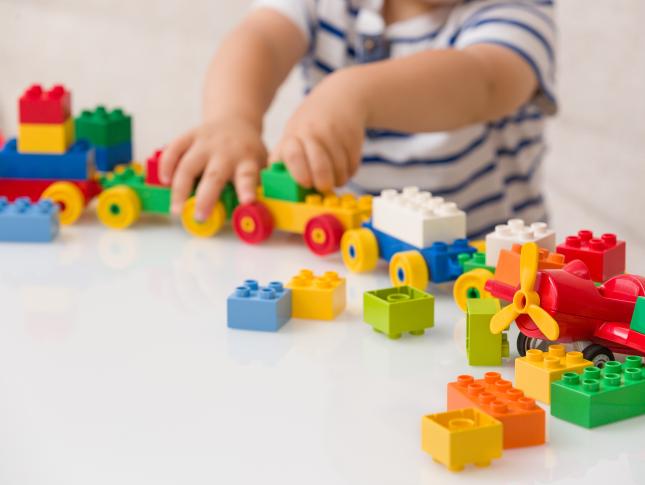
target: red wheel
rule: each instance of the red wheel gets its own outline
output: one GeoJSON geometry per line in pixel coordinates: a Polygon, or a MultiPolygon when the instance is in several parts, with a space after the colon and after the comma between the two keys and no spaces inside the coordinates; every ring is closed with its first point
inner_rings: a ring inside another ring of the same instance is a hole
{"type": "Polygon", "coordinates": [[[340,243],[344,233],[344,229],[341,223],[335,216],[329,214],[325,214],[313,218],[307,222],[304,233],[304,240],[310,250],[317,255],[326,255],[340,250],[340,243]]]}
{"type": "Polygon", "coordinates": [[[250,244],[259,244],[268,238],[271,234],[273,230],[273,219],[268,209],[262,204],[257,201],[252,203],[238,206],[233,213],[233,227],[238,237],[243,241],[250,244]]]}

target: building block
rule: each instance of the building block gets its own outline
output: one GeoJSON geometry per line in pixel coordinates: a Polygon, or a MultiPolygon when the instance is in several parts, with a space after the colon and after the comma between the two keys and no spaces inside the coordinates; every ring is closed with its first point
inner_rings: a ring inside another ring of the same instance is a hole
{"type": "MultiPolygon", "coordinates": [[[[519,285],[521,244],[514,244],[510,250],[504,249],[500,250],[497,267],[494,271],[495,276],[495,280],[514,286],[519,285]]],[[[565,264],[563,255],[558,253],[548,251],[547,249],[538,248],[538,270],[553,269],[561,269],[565,264]]]]}
{"type": "MultiPolygon", "coordinates": [[[[9,201],[13,201],[21,197],[28,197],[33,203],[40,199],[43,192],[54,184],[62,182],[58,180],[32,179],[12,179],[0,178],[0,196],[6,197],[9,201]]],[[[101,192],[101,185],[95,180],[85,180],[81,181],[69,181],[79,189],[84,199],[85,206],[97,195],[101,192]]]]}
{"type": "Polygon", "coordinates": [[[639,297],[637,300],[634,311],[631,321],[630,325],[630,329],[640,333],[645,334],[645,297],[639,297]]]}
{"type": "Polygon", "coordinates": [[[334,272],[329,271],[320,276],[315,276],[311,270],[303,269],[289,281],[286,287],[292,291],[292,318],[327,320],[334,320],[346,308],[346,280],[334,272]]]}
{"type": "Polygon", "coordinates": [[[446,466],[450,471],[460,471],[468,464],[474,464],[481,467],[488,466],[493,459],[499,459],[502,455],[502,444],[503,430],[502,423],[476,408],[467,408],[423,416],[421,423],[422,450],[431,455],[434,460],[446,466]]]}
{"type": "Polygon", "coordinates": [[[146,162],[146,172],[145,183],[151,185],[158,185],[163,186],[168,184],[162,184],[159,178],[159,169],[162,150],[156,150],[153,155],[148,158],[146,162]]]}
{"type": "Polygon", "coordinates": [[[536,404],[534,399],[526,397],[522,391],[513,387],[512,382],[502,379],[500,374],[496,372],[487,372],[482,379],[475,380],[471,375],[462,375],[454,382],[448,383],[447,404],[448,410],[452,410],[467,407],[476,407],[501,422],[504,429],[504,449],[537,445],[545,443],[545,411],[536,404]]]}
{"type": "Polygon", "coordinates": [[[74,128],[71,116],[64,123],[56,124],[32,124],[22,123],[19,125],[18,144],[18,151],[21,153],[31,153],[62,154],[66,153],[74,141],[74,128]]]}
{"type": "Polygon", "coordinates": [[[522,390],[527,396],[548,404],[551,400],[550,391],[552,382],[560,380],[563,374],[569,372],[581,373],[585,367],[593,366],[593,362],[584,359],[581,352],[565,352],[564,344],[550,345],[547,353],[537,349],[531,349],[527,351],[526,356],[515,359],[515,384],[517,388],[522,390]]]}
{"type": "Polygon", "coordinates": [[[465,238],[466,230],[466,214],[460,210],[454,202],[446,202],[442,197],[433,197],[430,192],[421,191],[416,187],[408,187],[399,192],[392,190],[383,190],[381,195],[373,199],[372,214],[372,226],[376,229],[414,246],[421,248],[425,248],[438,241],[445,242],[465,238]]]}
{"type": "Polygon", "coordinates": [[[645,369],[642,364],[642,357],[628,356],[623,364],[616,361],[607,362],[602,370],[596,367],[586,367],[581,375],[574,373],[564,373],[562,380],[553,382],[551,392],[551,414],[556,417],[583,427],[590,428],[645,414],[645,369]]]}
{"type": "Polygon", "coordinates": [[[307,195],[316,193],[315,189],[307,189],[298,184],[289,173],[286,166],[283,162],[276,162],[261,171],[261,182],[264,197],[289,201],[298,202],[304,201],[307,195]]]}
{"type": "Polygon", "coordinates": [[[57,235],[59,231],[59,207],[50,200],[42,200],[33,204],[28,198],[20,198],[11,204],[5,197],[0,197],[0,241],[13,242],[51,242],[57,235]]]}
{"type": "Polygon", "coordinates": [[[86,141],[76,141],[65,154],[26,154],[17,152],[17,143],[15,139],[10,139],[0,153],[0,178],[37,179],[66,180],[88,180],[94,175],[94,150],[86,141]]]}
{"type": "Polygon", "coordinates": [[[363,301],[363,320],[373,327],[375,331],[382,333],[393,339],[400,338],[403,333],[409,333],[413,335],[423,335],[425,330],[434,326],[434,296],[425,292],[409,286],[402,286],[364,292],[363,301]]]}
{"type": "Polygon", "coordinates": [[[564,255],[566,264],[577,259],[581,260],[587,265],[592,279],[598,282],[603,282],[612,277],[624,273],[626,265],[626,242],[617,240],[616,234],[606,233],[599,238],[594,238],[592,231],[586,230],[580,230],[577,236],[568,236],[563,243],[557,246],[557,252],[564,255]]]}
{"type": "MultiPolygon", "coordinates": [[[[461,266],[464,273],[471,271],[475,269],[484,269],[489,271],[494,274],[495,270],[495,267],[486,264],[486,256],[485,252],[479,252],[474,253],[464,253],[459,255],[458,260],[461,266]]],[[[472,242],[468,244],[472,245],[472,242]]]]}
{"type": "Polygon", "coordinates": [[[277,281],[271,282],[265,287],[259,287],[257,280],[246,280],[243,285],[238,287],[233,294],[227,298],[227,324],[229,328],[262,331],[277,331],[290,320],[292,312],[292,292],[277,281]]]}
{"type": "Polygon", "coordinates": [[[555,251],[555,232],[549,228],[547,224],[542,222],[537,222],[530,225],[525,225],[524,221],[520,219],[512,219],[507,222],[509,223],[496,226],[495,231],[486,235],[486,265],[497,267],[500,250],[505,249],[511,249],[514,244],[524,244],[528,242],[535,242],[540,248],[544,248],[551,252],[555,251]]]}
{"type": "Polygon", "coordinates": [[[502,358],[509,357],[509,344],[506,332],[495,334],[490,333],[490,320],[500,309],[500,304],[498,299],[493,298],[479,299],[467,299],[467,314],[466,347],[469,365],[476,366],[497,366],[502,365],[502,358]]]}
{"type": "Polygon", "coordinates": [[[85,110],[75,119],[76,135],[77,139],[86,139],[94,146],[106,148],[114,145],[118,145],[132,141],[132,121],[130,116],[126,114],[120,109],[116,109],[109,111],[103,106],[99,106],[93,111],[89,110],[85,110]]]}
{"type": "Polygon", "coordinates": [[[119,165],[129,164],[132,160],[132,145],[130,141],[107,147],[95,146],[96,167],[100,172],[108,172],[113,170],[119,165]]]}
{"type": "Polygon", "coordinates": [[[27,89],[19,99],[19,124],[28,123],[36,123],[57,124],[64,123],[71,115],[71,94],[61,85],[57,85],[49,90],[43,90],[42,85],[34,84],[27,89]]]}

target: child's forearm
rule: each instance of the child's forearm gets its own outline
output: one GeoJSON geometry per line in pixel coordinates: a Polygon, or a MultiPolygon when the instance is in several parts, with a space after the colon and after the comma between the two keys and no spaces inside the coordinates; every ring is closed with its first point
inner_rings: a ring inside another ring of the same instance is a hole
{"type": "Polygon", "coordinates": [[[244,117],[260,129],[262,125],[262,119],[279,87],[291,69],[306,50],[306,41],[302,33],[284,17],[270,9],[258,9],[250,14],[244,22],[225,38],[210,65],[207,73],[204,94],[203,116],[205,122],[217,119],[224,119],[232,115],[244,117]]]}
{"type": "Polygon", "coordinates": [[[345,74],[339,73],[339,77],[346,76],[341,82],[353,86],[352,92],[361,97],[361,104],[365,110],[365,123],[367,127],[413,132],[440,131],[455,129],[474,123],[495,119],[512,112],[529,100],[537,88],[537,80],[531,68],[515,54],[499,46],[483,45],[463,50],[450,50],[428,51],[402,58],[351,68],[345,74]]]}

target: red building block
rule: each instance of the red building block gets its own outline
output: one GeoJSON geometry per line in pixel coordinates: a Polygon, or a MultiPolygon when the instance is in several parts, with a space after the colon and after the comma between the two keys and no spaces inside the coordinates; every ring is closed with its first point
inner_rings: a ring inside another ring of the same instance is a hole
{"type": "Polygon", "coordinates": [[[612,277],[625,272],[626,264],[626,246],[625,241],[618,241],[615,234],[606,233],[599,238],[594,238],[591,230],[580,230],[577,236],[568,236],[564,243],[557,246],[556,252],[564,255],[566,264],[577,259],[581,260],[587,265],[592,279],[598,282],[603,282],[612,277]]]}
{"type": "Polygon", "coordinates": [[[158,150],[146,161],[146,172],[145,183],[149,185],[156,185],[161,186],[168,185],[162,183],[159,178],[159,172],[160,159],[162,154],[162,150],[158,150]]]}
{"type": "Polygon", "coordinates": [[[513,387],[512,382],[502,379],[498,372],[487,372],[482,379],[475,380],[471,375],[458,376],[457,381],[449,383],[447,387],[447,410],[452,410],[470,407],[476,407],[503,423],[504,430],[504,449],[544,444],[545,440],[545,411],[536,404],[534,399],[525,397],[522,391],[513,387]]]}
{"type": "Polygon", "coordinates": [[[27,123],[56,124],[63,123],[70,117],[71,109],[71,94],[61,85],[57,85],[47,91],[43,90],[42,85],[34,84],[25,91],[19,100],[19,123],[27,123]]]}

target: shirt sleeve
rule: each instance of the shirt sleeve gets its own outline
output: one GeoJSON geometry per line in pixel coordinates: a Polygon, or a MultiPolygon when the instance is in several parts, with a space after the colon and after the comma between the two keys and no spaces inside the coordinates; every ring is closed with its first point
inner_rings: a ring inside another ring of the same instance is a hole
{"type": "Polygon", "coordinates": [[[555,59],[556,27],[553,14],[553,2],[542,0],[520,0],[513,2],[499,2],[483,0],[470,3],[469,12],[464,16],[460,26],[450,41],[453,47],[460,49],[479,44],[495,44],[508,48],[517,54],[532,68],[539,82],[539,89],[533,101],[548,114],[553,114],[558,110],[554,91],[556,64],[555,59]]]}
{"type": "Polygon", "coordinates": [[[314,2],[311,0],[253,0],[252,9],[264,7],[270,8],[280,13],[292,21],[303,33],[310,44],[313,36],[314,14],[314,2]]]}

